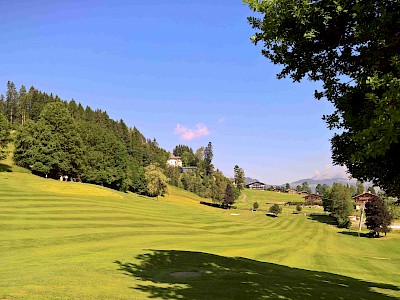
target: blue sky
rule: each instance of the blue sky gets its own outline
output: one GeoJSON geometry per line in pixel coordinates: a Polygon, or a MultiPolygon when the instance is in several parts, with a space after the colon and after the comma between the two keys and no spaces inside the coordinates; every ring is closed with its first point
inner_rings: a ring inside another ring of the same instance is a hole
{"type": "Polygon", "coordinates": [[[341,168],[332,168],[329,140],[333,133],[327,129],[321,117],[333,111],[332,106],[326,101],[316,101],[312,94],[319,84],[306,81],[294,84],[290,79],[278,80],[276,76],[280,69],[261,56],[259,47],[254,46],[249,40],[253,32],[245,18],[252,13],[241,1],[224,0],[216,1],[206,0],[98,1],[21,1],[0,1],[0,45],[0,84],[4,85],[0,90],[4,94],[7,80],[13,81],[17,85],[34,86],[40,90],[58,95],[65,100],[74,99],[84,105],[104,110],[114,119],[123,119],[129,127],[136,126],[147,138],[156,138],[160,146],[170,151],[178,144],[186,144],[195,149],[212,141],[214,153],[213,164],[228,176],[233,175],[233,167],[237,164],[244,169],[246,175],[271,184],[279,184],[326,173],[343,173],[341,168]]]}

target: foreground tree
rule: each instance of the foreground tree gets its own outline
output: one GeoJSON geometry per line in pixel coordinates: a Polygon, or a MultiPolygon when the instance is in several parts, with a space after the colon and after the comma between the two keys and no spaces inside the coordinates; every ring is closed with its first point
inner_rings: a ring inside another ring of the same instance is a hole
{"type": "Polygon", "coordinates": [[[368,229],[372,231],[374,237],[379,237],[381,232],[385,234],[391,229],[389,227],[392,221],[392,216],[389,211],[387,207],[382,199],[378,197],[374,197],[371,201],[367,202],[365,206],[366,219],[365,223],[368,229]]]}
{"type": "Polygon", "coordinates": [[[153,164],[148,165],[150,166],[145,167],[145,177],[147,184],[147,189],[148,195],[153,197],[157,196],[157,199],[160,195],[163,196],[167,191],[168,186],[167,183],[168,179],[167,178],[163,173],[162,169],[153,164]]]}
{"type": "Polygon", "coordinates": [[[6,158],[7,153],[6,148],[7,150],[7,146],[10,140],[10,130],[8,122],[6,118],[0,112],[0,160],[2,160],[6,158]]]}
{"type": "Polygon", "coordinates": [[[331,139],[332,147],[332,157],[335,164],[347,166],[352,177],[364,181],[371,181],[385,190],[392,196],[400,196],[400,145],[399,141],[400,133],[400,60],[399,51],[400,47],[399,28],[400,12],[400,1],[378,0],[363,1],[343,0],[331,1],[243,0],[253,10],[262,14],[263,18],[250,17],[249,22],[257,31],[251,40],[256,44],[261,43],[264,47],[262,54],[276,64],[284,65],[282,71],[278,74],[278,78],[290,77],[299,83],[305,77],[313,81],[319,81],[323,83],[322,91],[314,93],[317,99],[325,98],[334,104],[336,111],[331,115],[324,117],[329,128],[341,130],[331,139]]]}
{"type": "Polygon", "coordinates": [[[47,105],[42,112],[37,123],[28,120],[16,136],[14,158],[16,164],[29,169],[41,176],[47,175],[52,178],[57,178],[61,175],[66,175],[74,177],[79,175],[82,170],[83,160],[83,144],[76,125],[64,104],[60,102],[55,102],[47,105]]]}

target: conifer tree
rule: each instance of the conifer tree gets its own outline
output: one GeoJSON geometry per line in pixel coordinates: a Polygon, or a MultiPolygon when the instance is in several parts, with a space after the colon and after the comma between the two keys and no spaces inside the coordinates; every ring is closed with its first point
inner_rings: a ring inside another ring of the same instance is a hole
{"type": "Polygon", "coordinates": [[[0,160],[5,159],[7,152],[6,153],[7,146],[10,141],[10,130],[8,122],[6,118],[0,112],[0,160]]]}

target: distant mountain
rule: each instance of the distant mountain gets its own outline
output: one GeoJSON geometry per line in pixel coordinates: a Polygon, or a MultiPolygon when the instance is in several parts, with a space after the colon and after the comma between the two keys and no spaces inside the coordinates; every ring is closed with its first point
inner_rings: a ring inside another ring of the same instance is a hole
{"type": "MultiPolygon", "coordinates": [[[[316,186],[319,184],[323,185],[324,184],[331,186],[335,183],[339,183],[344,185],[348,184],[352,186],[356,186],[357,180],[355,179],[351,179],[340,177],[329,178],[329,176],[324,176],[322,177],[317,178],[315,177],[311,178],[303,179],[290,183],[290,184],[292,188],[296,188],[297,185],[301,185],[305,182],[308,182],[309,185],[312,190],[315,191],[316,186]]],[[[365,188],[367,188],[373,184],[368,183],[364,183],[365,188]]]]}
{"type": "Polygon", "coordinates": [[[246,185],[251,183],[253,182],[260,181],[258,179],[254,179],[249,177],[245,177],[245,183],[246,185]]]}
{"type": "Polygon", "coordinates": [[[355,186],[357,181],[354,179],[334,178],[316,179],[310,178],[306,178],[308,179],[303,179],[290,183],[291,187],[294,188],[298,185],[302,185],[304,182],[308,182],[309,185],[312,190],[316,190],[315,189],[318,184],[324,185],[322,184],[327,184],[328,186],[332,186],[334,182],[335,183],[340,183],[344,185],[349,184],[349,185],[353,185],[355,186]]]}
{"type": "MultiPolygon", "coordinates": [[[[251,183],[254,182],[261,182],[257,179],[252,178],[248,177],[245,177],[245,183],[246,185],[251,183]]],[[[263,182],[267,187],[271,186],[271,184],[267,184],[264,182],[263,182]]]]}

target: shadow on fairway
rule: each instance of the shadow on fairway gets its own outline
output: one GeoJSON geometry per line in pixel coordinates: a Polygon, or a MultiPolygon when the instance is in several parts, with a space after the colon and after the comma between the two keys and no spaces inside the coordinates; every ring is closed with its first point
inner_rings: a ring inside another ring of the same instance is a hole
{"type": "Polygon", "coordinates": [[[12,172],[12,168],[8,165],[2,164],[0,162],[0,172],[12,172]]]}
{"type": "Polygon", "coordinates": [[[338,225],[336,218],[335,218],[332,216],[326,215],[314,214],[310,214],[309,217],[309,219],[323,223],[333,225],[338,225]]]}
{"type": "Polygon", "coordinates": [[[350,231],[340,231],[342,232],[338,232],[341,234],[353,236],[357,237],[370,238],[372,237],[369,236],[365,233],[361,233],[359,234],[358,232],[350,231]]]}
{"type": "Polygon", "coordinates": [[[233,258],[198,252],[166,250],[151,250],[151,253],[143,254],[136,257],[137,263],[115,261],[121,271],[125,274],[133,277],[136,282],[134,289],[147,293],[147,298],[178,299],[191,299],[195,300],[206,299],[329,299],[394,299],[396,298],[380,294],[372,289],[391,292],[400,290],[397,286],[368,282],[348,277],[327,273],[300,269],[238,257],[233,258]]]}

